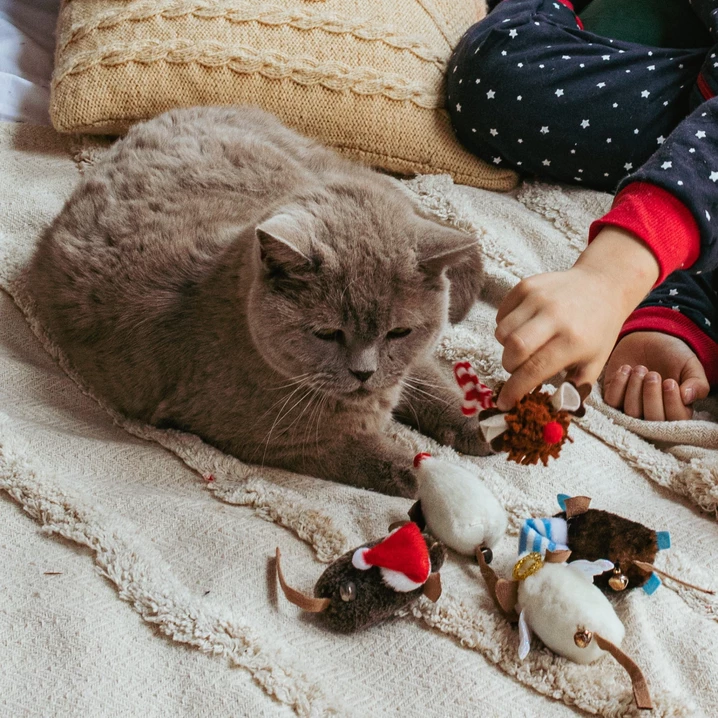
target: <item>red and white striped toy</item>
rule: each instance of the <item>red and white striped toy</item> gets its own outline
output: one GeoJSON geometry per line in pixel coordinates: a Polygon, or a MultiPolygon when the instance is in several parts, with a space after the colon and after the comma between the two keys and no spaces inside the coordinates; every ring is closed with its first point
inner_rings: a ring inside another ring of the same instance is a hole
{"type": "Polygon", "coordinates": [[[454,367],[454,375],[459,386],[464,394],[464,399],[462,405],[462,413],[467,416],[472,416],[478,412],[480,408],[484,409],[496,407],[493,398],[493,391],[479,380],[478,376],[469,362],[466,361],[462,362],[457,362],[454,367]]]}

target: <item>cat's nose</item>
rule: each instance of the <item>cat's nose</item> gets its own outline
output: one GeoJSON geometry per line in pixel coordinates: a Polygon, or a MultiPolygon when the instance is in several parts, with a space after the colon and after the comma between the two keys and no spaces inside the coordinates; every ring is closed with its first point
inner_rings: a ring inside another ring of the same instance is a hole
{"type": "Polygon", "coordinates": [[[373,370],[367,371],[356,371],[350,369],[350,373],[362,382],[366,382],[375,372],[373,370]]]}

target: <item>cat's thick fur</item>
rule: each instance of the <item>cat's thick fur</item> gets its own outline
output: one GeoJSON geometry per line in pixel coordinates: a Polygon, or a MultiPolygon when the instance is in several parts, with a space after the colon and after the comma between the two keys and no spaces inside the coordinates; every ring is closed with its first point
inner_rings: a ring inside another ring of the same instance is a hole
{"type": "Polygon", "coordinates": [[[421,216],[391,179],[347,161],[281,125],[275,118],[253,108],[197,108],[172,111],[134,128],[89,171],[39,245],[31,270],[31,282],[41,320],[92,389],[126,415],[162,426],[187,430],[245,461],[277,466],[393,494],[413,496],[415,489],[411,452],[386,437],[391,414],[465,453],[483,452],[476,421],[462,417],[458,393],[431,355],[450,315],[456,320],[466,314],[481,285],[479,251],[473,238],[421,216]]]}

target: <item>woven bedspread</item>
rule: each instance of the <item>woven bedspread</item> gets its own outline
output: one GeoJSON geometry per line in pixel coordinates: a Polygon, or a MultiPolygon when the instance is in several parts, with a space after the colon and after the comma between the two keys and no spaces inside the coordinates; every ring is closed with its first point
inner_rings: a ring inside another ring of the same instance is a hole
{"type": "MultiPolygon", "coordinates": [[[[0,714],[31,716],[282,716],[286,715],[557,716],[587,713],[609,716],[635,715],[628,676],[608,657],[589,667],[558,658],[535,641],[527,660],[518,660],[518,633],[497,614],[474,563],[451,554],[442,572],[444,594],[435,605],[424,599],[395,619],[355,636],[332,635],[278,595],[271,557],[280,545],[289,582],[308,593],[327,563],[353,546],[384,535],[389,524],[403,517],[411,503],[299,475],[246,465],[211,448],[193,436],[158,430],[113,416],[83,390],[36,322],[23,272],[39,233],[60,209],[85,165],[100,148],[59,137],[47,128],[3,124],[0,133],[0,393],[0,714]]],[[[496,469],[490,487],[509,512],[509,533],[496,552],[494,567],[506,576],[514,562],[521,519],[555,513],[557,492],[592,495],[594,507],[612,510],[672,534],[672,549],[660,553],[656,565],[691,582],[717,588],[718,530],[718,406],[705,401],[700,420],[662,425],[629,419],[603,405],[595,392],[585,417],[571,425],[572,442],[548,468],[516,466],[499,456],[470,460],[396,424],[395,440],[460,463],[496,469]]],[[[608,208],[608,195],[550,185],[525,184],[509,196],[454,185],[447,176],[422,176],[402,183],[409,195],[439,216],[479,237],[487,264],[485,299],[441,343],[438,352],[449,370],[452,361],[467,358],[490,383],[504,377],[492,325],[498,301],[523,275],[570,266],[582,247],[589,222],[608,208]]],[[[718,676],[718,599],[668,581],[652,597],[635,590],[611,598],[628,631],[622,647],[644,669],[659,716],[716,715],[718,676]]]]}

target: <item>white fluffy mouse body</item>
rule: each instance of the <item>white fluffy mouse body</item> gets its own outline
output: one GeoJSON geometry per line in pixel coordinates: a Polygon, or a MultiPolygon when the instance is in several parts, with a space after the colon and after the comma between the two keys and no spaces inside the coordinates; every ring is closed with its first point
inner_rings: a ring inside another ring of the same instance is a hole
{"type": "Polygon", "coordinates": [[[518,602],[520,642],[519,654],[522,659],[529,653],[531,630],[553,651],[578,663],[591,663],[604,655],[604,651],[591,639],[584,647],[577,644],[575,635],[583,631],[589,634],[597,633],[617,646],[621,645],[625,632],[624,627],[606,596],[592,583],[593,575],[604,573],[608,561],[577,561],[570,563],[547,563],[539,570],[518,583],[518,602]]]}
{"type": "Polygon", "coordinates": [[[460,554],[473,556],[478,546],[493,549],[507,529],[507,517],[505,511],[477,474],[462,467],[426,454],[418,454],[414,461],[418,479],[418,496],[427,528],[435,537],[460,554]]]}

